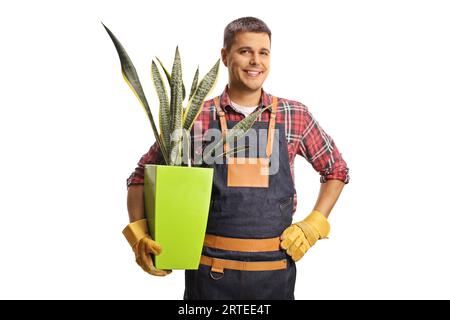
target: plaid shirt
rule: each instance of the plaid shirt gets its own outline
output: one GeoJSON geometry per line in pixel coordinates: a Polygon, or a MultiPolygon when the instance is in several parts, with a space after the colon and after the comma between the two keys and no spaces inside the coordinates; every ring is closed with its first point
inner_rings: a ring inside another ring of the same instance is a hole
{"type": "MultiPolygon", "coordinates": [[[[278,98],[278,107],[276,119],[276,123],[283,123],[288,146],[288,152],[292,178],[295,183],[294,170],[294,159],[296,154],[305,158],[320,175],[320,182],[325,183],[326,181],[334,179],[339,180],[347,184],[349,181],[349,170],[346,163],[342,157],[333,140],[319,125],[306,106],[299,102],[282,98],[278,98]]],[[[162,157],[155,142],[148,152],[142,156],[138,163],[138,166],[127,180],[127,186],[144,183],[143,173],[145,164],[162,164],[162,157]]],[[[210,120],[216,120],[216,113],[213,99],[204,102],[202,110],[194,123],[194,126],[200,126],[201,130],[194,130],[194,132],[202,132],[202,134],[194,136],[195,140],[202,140],[204,132],[209,128],[210,120]]],[[[220,97],[220,106],[225,113],[226,119],[232,121],[239,121],[243,119],[244,115],[233,108],[228,93],[228,85],[220,97]]],[[[261,102],[255,112],[259,109],[272,103],[272,96],[262,90],[261,102]]],[[[269,122],[270,111],[266,110],[259,117],[258,121],[269,122]]],[[[293,214],[295,212],[297,204],[297,198],[295,194],[293,214]]]]}

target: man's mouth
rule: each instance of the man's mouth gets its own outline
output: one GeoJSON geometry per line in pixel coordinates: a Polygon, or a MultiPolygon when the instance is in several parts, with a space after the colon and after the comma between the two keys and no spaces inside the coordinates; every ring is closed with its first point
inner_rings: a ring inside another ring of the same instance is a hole
{"type": "Polygon", "coordinates": [[[260,75],[261,73],[262,75],[262,71],[254,70],[244,70],[245,73],[250,77],[256,77],[260,75]]]}

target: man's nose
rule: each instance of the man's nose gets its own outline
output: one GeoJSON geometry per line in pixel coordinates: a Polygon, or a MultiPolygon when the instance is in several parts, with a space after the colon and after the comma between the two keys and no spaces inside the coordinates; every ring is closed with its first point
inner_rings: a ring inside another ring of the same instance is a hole
{"type": "Polygon", "coordinates": [[[259,54],[253,54],[250,61],[250,64],[255,65],[259,65],[260,63],[260,59],[258,55],[259,54]]]}

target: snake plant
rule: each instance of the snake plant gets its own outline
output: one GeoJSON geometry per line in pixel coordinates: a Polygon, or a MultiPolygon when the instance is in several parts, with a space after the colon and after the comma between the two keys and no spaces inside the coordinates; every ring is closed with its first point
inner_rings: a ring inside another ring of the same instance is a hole
{"type": "MultiPolygon", "coordinates": [[[[166,77],[170,91],[170,95],[167,91],[165,83],[156,63],[152,60],[151,69],[152,80],[159,100],[159,121],[160,135],[158,130],[135,68],[125,49],[111,31],[102,23],[110,37],[118,53],[121,64],[122,75],[144,109],[150,121],[153,133],[166,165],[182,165],[183,153],[186,152],[189,167],[190,165],[190,139],[189,132],[201,111],[205,99],[215,85],[219,69],[220,58],[204,77],[199,81],[199,68],[197,68],[191,87],[186,107],[182,106],[185,99],[186,92],[182,77],[182,65],[179,51],[177,46],[171,73],[170,74],[159,58],[155,57],[166,77]]],[[[231,130],[225,141],[229,143],[234,139],[238,139],[244,136],[259,116],[266,109],[261,109],[244,119],[231,130]]],[[[211,152],[205,152],[205,158],[211,158],[211,152]]],[[[222,139],[217,143],[223,145],[224,141],[222,139]]],[[[228,152],[236,152],[235,148],[228,152]]]]}

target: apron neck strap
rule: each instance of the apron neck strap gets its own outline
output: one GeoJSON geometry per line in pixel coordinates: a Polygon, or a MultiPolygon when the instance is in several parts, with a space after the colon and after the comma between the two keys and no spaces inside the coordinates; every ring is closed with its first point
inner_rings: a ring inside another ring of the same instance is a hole
{"type": "MultiPolygon", "coordinates": [[[[214,100],[215,105],[217,114],[219,117],[221,130],[222,132],[222,138],[224,142],[226,141],[227,127],[227,125],[224,111],[221,109],[220,104],[219,97],[215,97],[214,100]]],[[[227,153],[229,149],[228,143],[224,143],[224,153],[227,153]]]]}
{"type": "Polygon", "coordinates": [[[272,108],[270,118],[268,134],[268,138],[266,148],[266,154],[267,158],[270,158],[272,151],[274,135],[274,131],[276,120],[277,111],[278,105],[278,101],[277,97],[273,97],[272,100],[272,108]]]}

